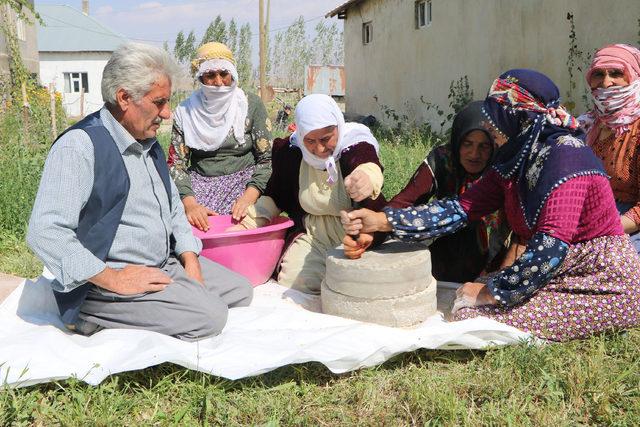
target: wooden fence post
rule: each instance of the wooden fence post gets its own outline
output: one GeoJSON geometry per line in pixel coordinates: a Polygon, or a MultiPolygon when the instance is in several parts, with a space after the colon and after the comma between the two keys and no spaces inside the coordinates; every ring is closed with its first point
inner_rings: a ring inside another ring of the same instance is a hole
{"type": "Polygon", "coordinates": [[[28,144],[30,143],[29,130],[29,105],[27,95],[26,87],[26,83],[24,81],[21,86],[22,97],[23,105],[23,134],[25,143],[28,144]]]}
{"type": "Polygon", "coordinates": [[[83,118],[85,117],[84,110],[84,87],[81,87],[80,92],[80,117],[83,118]]]}
{"type": "Polygon", "coordinates": [[[57,132],[56,109],[55,87],[53,83],[52,83],[49,84],[50,102],[50,108],[51,128],[52,142],[57,136],[57,132]]]}

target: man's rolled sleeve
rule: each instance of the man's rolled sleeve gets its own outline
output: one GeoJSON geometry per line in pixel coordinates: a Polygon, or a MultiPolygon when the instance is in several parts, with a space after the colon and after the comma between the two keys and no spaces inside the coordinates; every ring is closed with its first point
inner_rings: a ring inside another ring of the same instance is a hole
{"type": "Polygon", "coordinates": [[[55,289],[59,286],[54,285],[54,290],[62,292],[69,291],[78,286],[87,282],[92,277],[100,273],[107,267],[106,263],[94,256],[90,251],[84,249],[66,256],[61,261],[61,280],[62,289],[55,289]]]}
{"type": "Polygon", "coordinates": [[[198,255],[202,248],[202,241],[193,235],[191,226],[188,222],[180,196],[175,184],[172,179],[171,184],[172,202],[171,200],[172,212],[172,231],[175,241],[174,253],[178,256],[185,252],[193,252],[198,255]]]}

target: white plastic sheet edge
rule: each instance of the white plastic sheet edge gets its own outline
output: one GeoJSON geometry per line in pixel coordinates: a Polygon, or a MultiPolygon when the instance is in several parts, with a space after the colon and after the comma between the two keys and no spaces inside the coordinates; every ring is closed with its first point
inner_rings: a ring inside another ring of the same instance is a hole
{"type": "Polygon", "coordinates": [[[97,385],[110,375],[145,368],[167,362],[233,380],[262,374],[286,365],[319,361],[335,374],[377,365],[400,353],[422,349],[485,349],[489,347],[508,345],[531,339],[531,335],[484,317],[458,322],[446,322],[440,314],[431,317],[416,328],[401,329],[360,322],[314,312],[318,304],[317,298],[270,283],[255,288],[254,300],[250,307],[231,309],[227,325],[221,335],[196,342],[186,342],[153,332],[123,329],[104,330],[89,337],[69,333],[61,324],[48,280],[42,277],[35,282],[25,280],[0,306],[0,383],[10,387],[20,387],[74,377],[91,385],[97,385]]]}

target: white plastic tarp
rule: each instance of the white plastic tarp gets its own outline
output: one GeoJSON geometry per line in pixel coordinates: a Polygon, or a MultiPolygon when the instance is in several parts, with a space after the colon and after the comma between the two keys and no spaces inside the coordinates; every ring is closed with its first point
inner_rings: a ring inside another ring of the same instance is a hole
{"type": "MultiPolygon", "coordinates": [[[[49,281],[42,277],[35,282],[26,280],[0,306],[0,381],[10,386],[23,386],[75,377],[95,386],[112,374],[140,369],[167,362],[229,379],[235,379],[262,374],[286,365],[315,361],[323,364],[335,374],[379,364],[399,353],[421,349],[475,349],[512,344],[530,337],[526,333],[486,318],[479,318],[456,322],[446,322],[439,313],[415,328],[400,329],[365,323],[318,313],[320,299],[270,283],[255,288],[254,300],[250,307],[231,309],[226,327],[220,335],[197,342],[187,342],[152,332],[122,329],[103,330],[89,337],[73,334],[65,330],[59,318],[49,281]]],[[[439,289],[439,295],[447,293],[446,289],[439,289]]]]}

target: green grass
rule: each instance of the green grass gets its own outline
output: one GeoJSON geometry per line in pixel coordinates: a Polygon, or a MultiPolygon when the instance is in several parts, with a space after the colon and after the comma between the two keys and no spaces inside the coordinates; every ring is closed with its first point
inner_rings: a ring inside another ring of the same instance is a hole
{"type": "Polygon", "coordinates": [[[585,341],[539,347],[523,345],[483,352],[461,351],[418,351],[397,357],[378,367],[341,375],[333,375],[321,365],[313,363],[284,367],[265,375],[237,381],[229,381],[168,364],[135,372],[112,376],[97,387],[88,386],[77,380],[71,380],[14,390],[6,390],[0,394],[0,424],[31,425],[245,425],[409,425],[545,425],[562,426],[585,425],[636,425],[640,419],[640,333],[634,331],[628,334],[593,338],[585,341]]]}
{"type": "MultiPolygon", "coordinates": [[[[332,374],[320,364],[314,363],[284,367],[264,375],[237,381],[229,381],[169,364],[109,377],[100,386],[92,387],[74,379],[17,389],[0,389],[0,425],[354,425],[559,425],[637,425],[640,419],[640,331],[632,331],[627,334],[599,336],[583,341],[537,347],[522,345],[482,352],[466,351],[419,351],[399,356],[378,367],[340,375],[332,374]]],[[[33,278],[41,271],[41,265],[24,244],[24,232],[48,143],[33,147],[23,147],[7,133],[7,122],[0,122],[0,271],[33,278]]],[[[385,196],[391,196],[402,188],[431,147],[429,140],[406,134],[400,141],[390,135],[382,138],[381,155],[385,170],[385,196]]],[[[161,135],[161,141],[166,148],[169,137],[161,135]]]]}

